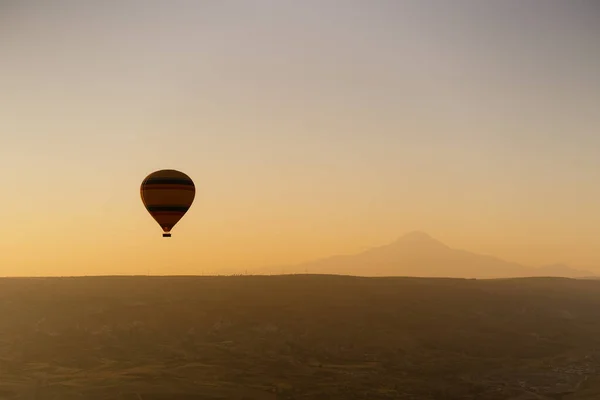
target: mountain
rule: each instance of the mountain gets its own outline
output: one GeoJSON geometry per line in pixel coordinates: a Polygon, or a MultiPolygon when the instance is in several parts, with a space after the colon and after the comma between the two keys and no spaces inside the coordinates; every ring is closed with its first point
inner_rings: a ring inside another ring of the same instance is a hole
{"type": "Polygon", "coordinates": [[[486,278],[529,277],[544,276],[571,277],[589,277],[595,275],[588,271],[580,271],[561,264],[553,265],[540,268],[530,267],[507,261],[492,256],[477,254],[462,250],[451,248],[423,232],[416,231],[407,234],[389,244],[373,248],[358,254],[348,255],[339,255],[298,265],[271,269],[271,273],[300,273],[305,271],[310,273],[367,276],[406,276],[429,277],[486,278]]]}

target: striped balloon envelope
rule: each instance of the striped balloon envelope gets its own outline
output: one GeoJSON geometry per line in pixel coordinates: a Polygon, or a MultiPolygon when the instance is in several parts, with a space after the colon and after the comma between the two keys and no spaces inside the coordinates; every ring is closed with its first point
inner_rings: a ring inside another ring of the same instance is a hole
{"type": "Polygon", "coordinates": [[[195,198],[195,186],[190,177],[179,171],[166,169],[153,172],[146,177],[143,181],[140,188],[142,201],[147,210],[160,226],[163,230],[163,237],[171,237],[171,230],[177,224],[190,208],[195,198]]]}

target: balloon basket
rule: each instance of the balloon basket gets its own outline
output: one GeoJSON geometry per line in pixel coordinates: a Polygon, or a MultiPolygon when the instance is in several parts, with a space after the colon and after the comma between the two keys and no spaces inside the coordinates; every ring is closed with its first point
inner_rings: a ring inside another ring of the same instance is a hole
{"type": "Polygon", "coordinates": [[[170,233],[163,233],[162,237],[164,238],[168,238],[172,236],[171,235],[170,233]]]}

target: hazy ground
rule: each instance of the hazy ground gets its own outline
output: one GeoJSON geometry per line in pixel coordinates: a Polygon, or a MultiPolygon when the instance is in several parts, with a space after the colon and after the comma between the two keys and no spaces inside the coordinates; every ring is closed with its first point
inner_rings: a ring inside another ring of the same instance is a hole
{"type": "Polygon", "coordinates": [[[128,277],[29,279],[0,279],[0,399],[34,399],[73,399],[391,399],[600,399],[600,281],[541,278],[485,281],[451,279],[371,278],[299,275],[264,277],[128,277]]]}

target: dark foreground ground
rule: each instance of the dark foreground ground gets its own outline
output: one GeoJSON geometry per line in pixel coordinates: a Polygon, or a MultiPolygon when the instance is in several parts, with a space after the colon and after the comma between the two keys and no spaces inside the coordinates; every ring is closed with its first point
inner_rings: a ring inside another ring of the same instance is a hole
{"type": "Polygon", "coordinates": [[[541,278],[481,281],[450,279],[370,278],[300,275],[263,277],[115,277],[23,279],[0,279],[0,399],[130,399],[134,400],[223,399],[561,399],[600,399],[600,281],[541,278]]]}

